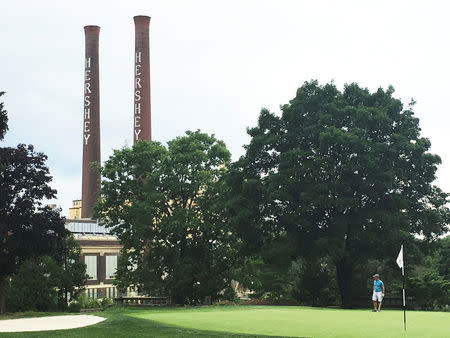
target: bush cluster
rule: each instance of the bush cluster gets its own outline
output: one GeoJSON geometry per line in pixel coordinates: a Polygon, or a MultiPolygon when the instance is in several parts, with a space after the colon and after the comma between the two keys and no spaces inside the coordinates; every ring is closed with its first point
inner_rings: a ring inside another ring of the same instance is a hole
{"type": "Polygon", "coordinates": [[[72,301],[69,305],[69,311],[72,312],[79,312],[83,309],[100,309],[104,310],[104,309],[109,306],[114,302],[109,298],[104,298],[100,299],[88,298],[86,294],[84,294],[79,296],[76,300],[72,301]]]}

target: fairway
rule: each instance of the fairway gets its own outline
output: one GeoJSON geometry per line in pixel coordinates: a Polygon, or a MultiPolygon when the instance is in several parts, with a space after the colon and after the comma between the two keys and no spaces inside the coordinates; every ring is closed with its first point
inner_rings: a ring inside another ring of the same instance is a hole
{"type": "Polygon", "coordinates": [[[370,310],[351,310],[298,307],[210,307],[206,308],[172,309],[142,311],[130,314],[134,317],[156,321],[163,324],[192,329],[247,334],[304,337],[441,337],[450,337],[450,313],[432,312],[412,311],[407,313],[407,333],[403,329],[403,312],[398,310],[388,310],[373,314],[370,310]]]}

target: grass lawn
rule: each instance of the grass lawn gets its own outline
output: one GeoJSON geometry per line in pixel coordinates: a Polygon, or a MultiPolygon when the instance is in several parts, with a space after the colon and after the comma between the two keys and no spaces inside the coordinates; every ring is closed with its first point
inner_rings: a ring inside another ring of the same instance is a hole
{"type": "Polygon", "coordinates": [[[6,337],[135,337],[141,336],[162,337],[219,336],[241,335],[262,336],[332,337],[450,337],[450,313],[438,312],[425,312],[413,311],[407,312],[408,328],[407,332],[403,332],[403,312],[396,310],[386,310],[379,313],[373,313],[368,310],[347,310],[301,307],[288,307],[251,306],[227,307],[171,308],[137,309],[133,308],[112,308],[106,311],[94,314],[107,317],[107,320],[89,327],[70,330],[47,332],[0,334],[6,337]]]}
{"type": "Polygon", "coordinates": [[[226,332],[236,332],[249,334],[306,337],[425,337],[450,337],[450,313],[438,312],[425,312],[413,311],[407,313],[407,333],[403,329],[403,312],[396,310],[386,310],[379,313],[373,313],[368,310],[351,310],[298,307],[231,307],[221,308],[178,309],[168,311],[151,311],[132,314],[134,317],[147,319],[170,325],[186,328],[212,330],[226,332]]]}

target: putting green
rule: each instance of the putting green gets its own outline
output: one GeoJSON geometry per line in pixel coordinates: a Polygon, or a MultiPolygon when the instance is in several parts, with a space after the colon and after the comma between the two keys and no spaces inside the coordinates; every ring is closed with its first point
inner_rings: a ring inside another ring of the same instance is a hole
{"type": "Polygon", "coordinates": [[[351,310],[298,307],[248,307],[222,307],[186,308],[143,311],[129,314],[134,317],[142,318],[162,323],[186,328],[236,333],[283,336],[310,337],[428,337],[450,337],[450,313],[413,311],[407,312],[407,331],[403,331],[403,312],[398,310],[386,310],[379,313],[374,313],[369,310],[351,310]]]}

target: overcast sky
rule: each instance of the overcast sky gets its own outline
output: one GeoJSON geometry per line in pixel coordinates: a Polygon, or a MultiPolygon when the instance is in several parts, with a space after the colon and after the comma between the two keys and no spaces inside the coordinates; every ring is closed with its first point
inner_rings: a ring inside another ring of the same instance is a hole
{"type": "Polygon", "coordinates": [[[116,149],[132,144],[133,122],[133,87],[134,15],[151,15],[150,36],[153,140],[164,142],[182,134],[186,130],[201,129],[225,141],[235,160],[243,153],[243,145],[249,142],[245,128],[255,125],[261,107],[279,113],[279,107],[294,97],[296,89],[305,81],[317,78],[322,84],[334,80],[340,89],[345,83],[356,82],[371,90],[392,85],[396,88],[396,95],[406,103],[413,97],[417,102],[415,110],[421,122],[423,136],[431,139],[433,152],[440,155],[443,162],[438,172],[438,185],[450,192],[450,151],[447,145],[449,134],[450,23],[446,1],[244,1],[169,1],[111,1],[23,1],[0,0],[0,90],[8,93],[2,97],[9,114],[9,130],[2,145],[14,146],[20,143],[31,143],[49,156],[48,162],[58,193],[58,203],[67,215],[72,200],[81,198],[84,25],[101,25],[100,45],[101,152],[103,161],[116,149]]]}

